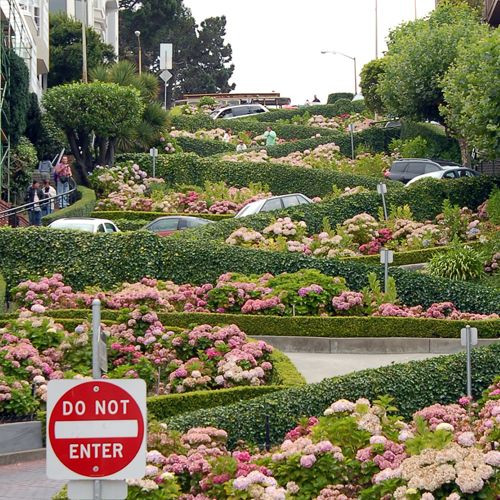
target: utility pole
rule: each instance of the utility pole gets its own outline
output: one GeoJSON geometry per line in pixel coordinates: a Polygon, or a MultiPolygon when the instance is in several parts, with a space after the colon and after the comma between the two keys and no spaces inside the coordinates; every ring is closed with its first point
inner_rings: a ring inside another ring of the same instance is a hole
{"type": "Polygon", "coordinates": [[[378,59],[378,0],[375,0],[375,59],[378,59]]]}
{"type": "Polygon", "coordinates": [[[88,83],[87,64],[87,48],[86,29],[87,23],[88,5],[87,0],[83,2],[84,9],[84,13],[82,21],[82,79],[83,83],[88,83]]]}

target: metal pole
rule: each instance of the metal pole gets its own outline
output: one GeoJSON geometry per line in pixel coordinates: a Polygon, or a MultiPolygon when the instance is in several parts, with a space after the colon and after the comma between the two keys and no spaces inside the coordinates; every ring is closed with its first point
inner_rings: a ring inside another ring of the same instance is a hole
{"type": "Polygon", "coordinates": [[[353,161],[355,158],[354,142],[353,125],[351,124],[349,128],[350,130],[351,148],[351,155],[353,161]]]}
{"type": "Polygon", "coordinates": [[[467,395],[469,398],[472,397],[471,368],[471,329],[470,325],[466,325],[466,353],[467,375],[467,395]]]}
{"type": "Polygon", "coordinates": [[[388,219],[387,207],[386,205],[385,196],[383,192],[382,193],[381,195],[382,197],[383,208],[385,221],[389,220],[388,219]]]}
{"type": "Polygon", "coordinates": [[[84,0],[83,5],[85,10],[82,22],[82,79],[83,83],[88,83],[87,64],[87,49],[86,30],[87,20],[88,4],[84,0]]]}
{"type": "Polygon", "coordinates": [[[375,58],[378,59],[378,0],[375,0],[375,58]]]}
{"type": "Polygon", "coordinates": [[[357,87],[358,89],[357,80],[357,72],[356,57],[353,58],[354,64],[354,75],[355,89],[354,96],[358,95],[357,94],[357,87]]]}
{"type": "Polygon", "coordinates": [[[165,111],[167,108],[167,84],[165,81],[164,88],[164,103],[165,111]]]}
{"type": "Polygon", "coordinates": [[[417,20],[417,0],[414,0],[414,19],[417,20]]]}
{"type": "MultiPolygon", "coordinates": [[[[101,301],[97,298],[92,301],[92,330],[93,334],[92,339],[92,375],[94,379],[101,379],[101,370],[99,364],[99,348],[101,324],[101,301]]],[[[101,500],[101,480],[93,480],[93,500],[101,500]]]]}
{"type": "Polygon", "coordinates": [[[153,160],[152,167],[153,178],[157,177],[156,176],[155,174],[156,166],[156,156],[153,156],[153,160]]]}
{"type": "Polygon", "coordinates": [[[141,45],[140,34],[138,37],[138,46],[139,52],[138,56],[139,72],[139,76],[141,76],[142,72],[142,54],[141,45]]]}

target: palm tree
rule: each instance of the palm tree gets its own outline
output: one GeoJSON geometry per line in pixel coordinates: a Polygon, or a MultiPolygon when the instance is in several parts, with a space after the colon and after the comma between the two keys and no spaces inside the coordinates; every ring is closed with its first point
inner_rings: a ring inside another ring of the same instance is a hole
{"type": "Polygon", "coordinates": [[[115,83],[122,86],[131,86],[138,89],[145,104],[145,108],[141,122],[138,127],[133,130],[126,130],[117,142],[117,149],[122,152],[149,149],[159,138],[160,134],[164,131],[166,124],[167,114],[157,99],[159,88],[158,78],[153,73],[143,72],[140,76],[137,72],[135,65],[128,61],[123,60],[114,64],[105,66],[99,66],[93,69],[90,73],[90,78],[95,81],[101,81],[111,83],[115,83]]]}

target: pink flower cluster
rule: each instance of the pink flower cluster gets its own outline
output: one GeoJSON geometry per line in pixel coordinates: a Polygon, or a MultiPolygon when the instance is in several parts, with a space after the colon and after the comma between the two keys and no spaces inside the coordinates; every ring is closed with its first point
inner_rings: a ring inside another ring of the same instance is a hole
{"type": "Polygon", "coordinates": [[[363,305],[363,301],[364,297],[362,292],[352,292],[348,291],[346,292],[342,292],[339,296],[332,298],[332,304],[333,308],[337,311],[347,311],[352,309],[361,307],[363,305]]]}

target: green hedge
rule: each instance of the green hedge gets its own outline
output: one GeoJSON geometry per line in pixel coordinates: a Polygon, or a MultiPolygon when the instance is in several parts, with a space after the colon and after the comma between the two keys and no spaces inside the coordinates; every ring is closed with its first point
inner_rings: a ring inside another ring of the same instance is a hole
{"type": "MultiPolygon", "coordinates": [[[[467,321],[433,319],[421,318],[339,316],[338,317],[300,316],[293,317],[285,316],[234,314],[173,312],[175,313],[158,313],[160,321],[169,329],[180,330],[199,324],[223,325],[228,324],[235,324],[250,336],[294,336],[336,338],[381,337],[437,338],[459,338],[460,329],[467,325],[467,321]]],[[[88,310],[71,309],[49,311],[45,314],[56,318],[57,322],[64,324],[68,321],[75,321],[75,327],[88,317],[88,310]]],[[[499,338],[500,320],[480,320],[473,323],[478,329],[480,338],[499,338]]],[[[113,310],[102,310],[103,321],[115,322],[120,312],[113,310]]]]}
{"type": "Polygon", "coordinates": [[[333,104],[340,99],[346,99],[350,101],[354,98],[354,94],[349,92],[336,92],[338,93],[333,93],[329,94],[327,100],[327,104],[333,104]]]}
{"type": "Polygon", "coordinates": [[[429,152],[429,156],[433,158],[439,158],[446,159],[462,164],[460,149],[457,139],[446,136],[444,132],[439,126],[428,123],[419,123],[403,121],[401,129],[401,139],[411,139],[418,136],[425,138],[428,144],[429,152]]]}
{"type": "Polygon", "coordinates": [[[2,274],[0,274],[0,314],[6,311],[6,300],[7,284],[2,274]]]}
{"type": "MultiPolygon", "coordinates": [[[[197,284],[215,281],[221,274],[232,271],[250,274],[293,272],[307,268],[317,269],[329,276],[344,276],[351,289],[358,290],[367,285],[367,274],[372,271],[382,278],[381,267],[355,262],[344,262],[333,259],[319,259],[294,253],[268,252],[214,243],[203,237],[192,240],[182,237],[186,233],[196,234],[197,230],[185,230],[182,235],[162,238],[144,231],[112,234],[97,234],[32,227],[23,229],[0,228],[0,273],[4,274],[9,288],[34,275],[44,275],[54,272],[62,272],[67,283],[79,290],[89,285],[98,285],[107,288],[120,283],[137,281],[146,276],[172,280],[178,283],[190,283],[197,284]]],[[[392,268],[389,272],[395,279],[400,298],[404,304],[428,306],[434,302],[453,301],[460,310],[486,313],[497,312],[500,301],[500,292],[484,286],[441,279],[392,268]]]]}
{"type": "Polygon", "coordinates": [[[233,218],[233,215],[208,214],[195,214],[183,213],[179,214],[175,213],[153,212],[131,211],[101,211],[100,210],[92,212],[92,217],[99,217],[112,220],[118,227],[122,231],[134,231],[142,229],[145,225],[159,217],[170,216],[186,216],[199,217],[210,220],[216,221],[227,220],[233,218]]]}
{"type": "MultiPolygon", "coordinates": [[[[201,158],[194,154],[180,154],[168,155],[168,161],[161,159],[157,165],[158,176],[163,177],[168,184],[172,186],[183,184],[189,184],[203,186],[206,181],[215,182],[225,181],[227,185],[238,187],[248,186],[252,182],[260,182],[266,184],[272,193],[276,195],[299,192],[311,197],[324,196],[332,192],[333,184],[342,189],[346,187],[363,186],[374,191],[380,180],[375,178],[340,172],[332,169],[308,169],[301,167],[268,163],[236,162],[230,162],[212,158],[201,158]]],[[[136,154],[119,155],[118,161],[133,161],[150,174],[151,170],[149,155],[142,153],[136,154]]],[[[386,181],[387,185],[395,189],[402,190],[403,184],[392,181],[386,181]]]]}
{"type": "MultiPolygon", "coordinates": [[[[302,152],[307,149],[313,149],[320,145],[333,142],[340,147],[340,152],[345,156],[351,156],[352,151],[350,135],[337,131],[333,131],[330,135],[317,138],[305,139],[273,146],[266,148],[268,155],[277,158],[285,156],[293,152],[298,151],[302,152]]],[[[361,147],[376,153],[389,151],[389,146],[393,139],[399,139],[400,133],[399,129],[386,129],[377,127],[373,127],[354,134],[354,148],[361,147]]]]}
{"type": "Polygon", "coordinates": [[[229,153],[237,151],[235,145],[224,142],[220,140],[213,140],[184,137],[177,137],[176,141],[181,147],[184,152],[191,152],[203,157],[211,156],[222,153],[229,153]]]}
{"type": "MultiPolygon", "coordinates": [[[[372,400],[381,395],[388,394],[394,397],[400,414],[408,419],[417,410],[435,403],[447,404],[454,402],[466,392],[466,362],[464,353],[460,353],[401,364],[396,364],[376,369],[366,370],[339,377],[327,379],[319,383],[286,390],[252,400],[210,410],[198,411],[168,420],[169,427],[183,431],[192,427],[205,426],[214,426],[228,431],[230,446],[234,446],[239,439],[262,445],[265,439],[265,417],[269,418],[271,443],[275,444],[281,441],[285,433],[295,426],[297,421],[304,416],[320,416],[332,402],[342,398],[353,400],[362,397],[372,400]]],[[[498,360],[500,356],[500,344],[495,344],[485,347],[477,348],[472,351],[472,387],[474,396],[478,397],[498,373],[498,360]]]]}
{"type": "Polygon", "coordinates": [[[96,196],[93,190],[90,189],[83,186],[77,186],[77,192],[78,200],[71,205],[63,209],[56,211],[51,214],[45,216],[41,219],[44,226],[48,225],[58,219],[68,217],[88,217],[94,209],[96,202],[96,196]]]}

